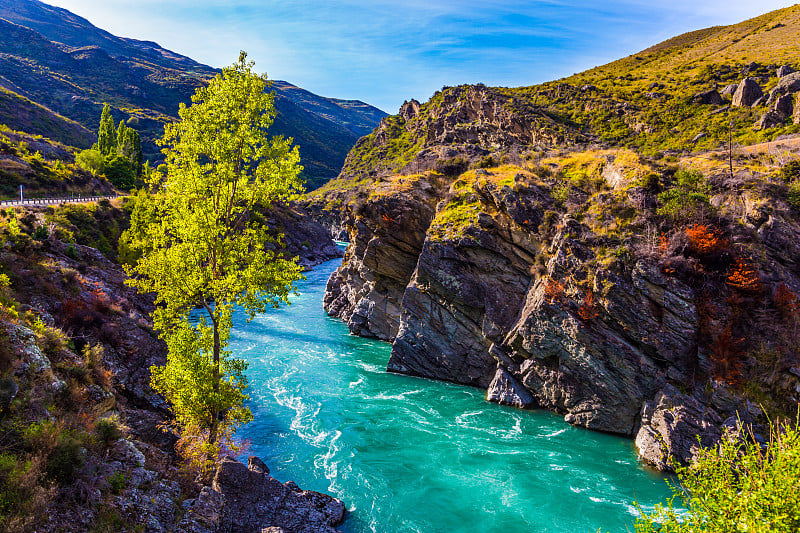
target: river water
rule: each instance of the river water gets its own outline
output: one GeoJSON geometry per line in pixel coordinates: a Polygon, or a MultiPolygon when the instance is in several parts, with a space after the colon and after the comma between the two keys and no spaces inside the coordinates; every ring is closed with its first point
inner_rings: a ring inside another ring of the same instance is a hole
{"type": "Polygon", "coordinates": [[[518,410],[484,402],[485,391],[457,385],[385,373],[391,345],[350,335],[345,324],[324,314],[321,303],[327,278],[340,263],[340,259],[321,264],[298,285],[300,294],[292,299],[291,306],[267,312],[247,324],[242,316],[235,317],[231,351],[249,362],[250,404],[255,419],[237,434],[250,442],[246,455],[258,455],[269,465],[272,475],[282,481],[293,480],[303,488],[331,493],[344,501],[350,513],[340,529],[346,533],[465,532],[498,533],[632,531],[637,502],[647,511],[671,494],[664,477],[639,466],[631,440],[572,427],[552,413],[518,410]]]}

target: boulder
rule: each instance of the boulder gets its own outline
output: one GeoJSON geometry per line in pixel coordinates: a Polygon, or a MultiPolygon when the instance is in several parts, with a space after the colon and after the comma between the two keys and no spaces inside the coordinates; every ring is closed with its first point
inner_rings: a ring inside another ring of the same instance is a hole
{"type": "Polygon", "coordinates": [[[535,402],[534,398],[526,388],[509,372],[502,366],[498,364],[495,375],[487,390],[487,400],[498,404],[521,408],[531,407],[535,402]]]}
{"type": "Polygon", "coordinates": [[[710,105],[720,105],[723,103],[723,99],[716,89],[711,89],[698,93],[694,96],[693,101],[695,104],[710,105]]]}
{"type": "Polygon", "coordinates": [[[770,92],[768,100],[769,105],[773,104],[777,99],[784,95],[796,93],[800,91],[800,72],[793,72],[781,78],[778,83],[770,92]]]}
{"type": "Polygon", "coordinates": [[[791,67],[787,65],[783,65],[777,69],[776,74],[779,79],[790,74],[795,72],[795,70],[791,67]]]}
{"type": "Polygon", "coordinates": [[[716,412],[693,397],[681,393],[671,385],[667,385],[655,395],[653,400],[643,404],[641,414],[641,426],[635,438],[635,443],[642,460],[661,471],[670,471],[675,463],[682,465],[688,464],[698,452],[699,446],[708,447],[716,443],[721,435],[720,426],[723,420],[716,412]]]}
{"type": "Polygon", "coordinates": [[[776,100],[773,106],[773,110],[784,117],[790,117],[793,113],[793,107],[794,95],[788,94],[780,97],[776,100]]]}
{"type": "Polygon", "coordinates": [[[754,104],[759,98],[763,96],[763,91],[759,84],[752,78],[749,77],[742,80],[742,81],[738,86],[733,96],[732,105],[736,107],[750,106],[754,104]]]}
{"type": "Polygon", "coordinates": [[[720,92],[721,96],[730,96],[734,95],[739,85],[735,83],[725,86],[720,92]]]}
{"type": "Polygon", "coordinates": [[[782,124],[786,117],[780,113],[774,110],[769,110],[754,124],[754,129],[758,130],[762,130],[771,128],[776,127],[782,124]]]}

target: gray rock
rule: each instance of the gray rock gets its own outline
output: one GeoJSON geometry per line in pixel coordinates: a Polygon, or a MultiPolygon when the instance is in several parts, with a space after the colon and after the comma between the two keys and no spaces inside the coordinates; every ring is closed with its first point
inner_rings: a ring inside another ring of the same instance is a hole
{"type": "Polygon", "coordinates": [[[716,443],[722,434],[720,428],[722,420],[715,410],[703,404],[693,397],[681,393],[673,386],[667,385],[656,394],[653,400],[643,404],[641,414],[641,426],[635,438],[635,443],[642,460],[660,470],[665,471],[672,470],[673,464],[686,465],[696,456],[700,446],[709,447],[716,443]]]}
{"type": "Polygon", "coordinates": [[[761,130],[776,127],[782,125],[785,119],[784,115],[773,110],[769,110],[763,114],[758,121],[754,125],[754,129],[761,130]]]}
{"type": "Polygon", "coordinates": [[[525,408],[533,406],[535,402],[534,398],[529,391],[502,366],[498,364],[496,373],[494,378],[487,389],[487,400],[498,404],[521,408],[525,408]]]}
{"type": "Polygon", "coordinates": [[[763,96],[763,91],[760,85],[752,78],[749,77],[742,80],[733,96],[732,105],[735,107],[751,106],[761,97],[763,96]]]}
{"type": "Polygon", "coordinates": [[[720,91],[721,96],[733,96],[738,88],[739,84],[734,83],[726,86],[720,91]]]}
{"type": "Polygon", "coordinates": [[[772,105],[778,98],[784,95],[796,93],[800,90],[800,72],[793,72],[781,78],[778,83],[770,92],[767,104],[772,105]]]}
{"type": "Polygon", "coordinates": [[[693,102],[697,104],[708,105],[720,105],[723,103],[723,99],[716,89],[710,89],[696,94],[693,99],[693,102]]]}
{"type": "Polygon", "coordinates": [[[259,460],[250,460],[250,468],[239,462],[226,458],[219,465],[212,484],[212,489],[223,496],[224,500],[219,521],[219,529],[233,533],[258,533],[267,528],[280,528],[287,533],[336,533],[335,526],[343,520],[345,509],[344,504],[339,500],[327,495],[311,491],[305,491],[282,484],[264,472],[264,464],[259,460]]]}
{"type": "Polygon", "coordinates": [[[111,448],[109,451],[109,456],[114,459],[120,462],[127,467],[143,467],[146,461],[144,455],[130,440],[122,438],[117,441],[111,448]]]}
{"type": "Polygon", "coordinates": [[[794,101],[795,96],[791,94],[789,94],[778,97],[775,102],[772,109],[785,118],[793,115],[793,111],[794,101]]]}
{"type": "Polygon", "coordinates": [[[779,79],[790,74],[795,72],[795,70],[791,67],[787,65],[783,65],[777,69],[776,74],[779,79]]]}

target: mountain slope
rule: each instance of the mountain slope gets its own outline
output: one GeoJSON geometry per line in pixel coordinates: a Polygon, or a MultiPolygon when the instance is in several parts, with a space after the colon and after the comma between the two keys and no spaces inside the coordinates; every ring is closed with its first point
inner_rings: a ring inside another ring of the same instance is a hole
{"type": "Polygon", "coordinates": [[[462,158],[472,164],[487,156],[518,158],[522,156],[537,158],[543,151],[596,145],[629,147],[648,155],[661,156],[665,154],[716,148],[727,142],[730,134],[735,144],[752,144],[800,131],[800,108],[787,93],[779,111],[769,93],[778,86],[777,68],[786,65],[800,70],[800,6],[791,6],[735,25],[705,29],[678,36],[641,52],[567,78],[533,86],[513,88],[473,85],[444,88],[425,103],[407,102],[397,115],[385,119],[373,133],[361,139],[349,155],[341,176],[345,181],[371,173],[383,174],[434,169],[444,160],[462,158]],[[766,96],[741,105],[733,100],[734,92],[746,77],[766,96]]]}
{"type": "MultiPolygon", "coordinates": [[[[115,121],[134,119],[143,138],[143,148],[149,159],[158,160],[160,153],[153,141],[163,133],[163,124],[176,118],[179,102],[188,103],[193,92],[219,71],[159,47],[154,43],[116,37],[92,25],[87,21],[65,10],[46,5],[36,0],[9,0],[0,5],[0,85],[95,132],[103,102],[111,104],[115,121]]],[[[386,114],[366,103],[321,97],[283,81],[274,81],[276,115],[274,133],[292,137],[300,149],[309,189],[316,187],[338,174],[348,151],[359,137],[368,133],[386,114]]],[[[0,122],[21,130],[25,125],[15,114],[0,113],[0,122]]],[[[70,142],[66,137],[55,140],[70,142]]]]}

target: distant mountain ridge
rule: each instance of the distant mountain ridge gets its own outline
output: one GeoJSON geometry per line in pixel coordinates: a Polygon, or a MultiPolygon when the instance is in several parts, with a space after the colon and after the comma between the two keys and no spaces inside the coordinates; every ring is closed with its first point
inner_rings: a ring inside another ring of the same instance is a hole
{"type": "MultiPolygon", "coordinates": [[[[179,102],[189,103],[192,92],[220,71],[160,47],[157,43],[117,37],[94,26],[88,21],[64,9],[51,6],[35,0],[4,0],[0,5],[0,86],[19,97],[14,100],[21,103],[27,99],[53,111],[53,116],[46,122],[57,122],[65,117],[92,132],[96,131],[100,110],[104,102],[111,104],[115,121],[132,119],[142,135],[144,152],[154,161],[160,155],[153,141],[163,133],[163,124],[176,119],[179,102]]],[[[382,111],[363,102],[322,97],[283,81],[275,80],[273,86],[277,115],[271,132],[293,138],[300,151],[308,187],[315,188],[338,174],[348,151],[360,137],[370,132],[386,114],[382,111]]],[[[40,113],[16,112],[14,106],[6,106],[0,110],[0,122],[19,130],[44,134],[40,113]]],[[[54,140],[86,148],[92,135],[76,135],[75,123],[51,129],[54,140]]]]}

